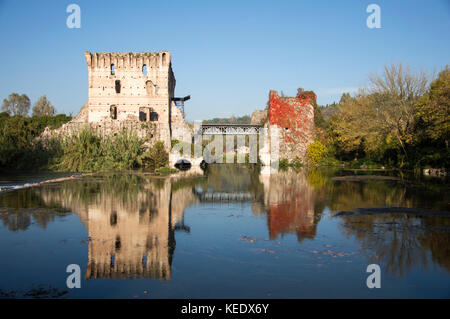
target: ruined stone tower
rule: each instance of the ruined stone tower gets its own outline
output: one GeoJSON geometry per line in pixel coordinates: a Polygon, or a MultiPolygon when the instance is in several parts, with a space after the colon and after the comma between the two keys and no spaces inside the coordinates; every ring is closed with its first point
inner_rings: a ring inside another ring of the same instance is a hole
{"type": "Polygon", "coordinates": [[[171,109],[171,103],[174,96],[175,80],[171,65],[170,53],[166,51],[151,53],[91,53],[86,51],[85,56],[89,73],[88,122],[102,122],[106,120],[127,121],[157,122],[162,140],[166,142],[170,139],[171,109]]]}
{"type": "Polygon", "coordinates": [[[176,79],[172,70],[170,51],[134,53],[109,52],[101,53],[91,53],[86,50],[84,54],[88,68],[88,100],[79,113],[74,119],[59,129],[47,134],[70,134],[75,129],[87,124],[99,131],[103,135],[113,134],[122,129],[128,129],[136,131],[139,136],[148,139],[153,143],[157,140],[163,141],[166,147],[170,147],[172,138],[189,140],[191,131],[184,119],[184,115],[174,102],[174,95],[176,79]]]}
{"type": "Polygon", "coordinates": [[[168,128],[170,124],[170,107],[171,100],[174,96],[175,80],[170,61],[170,53],[166,51],[151,53],[91,53],[86,51],[85,56],[89,73],[89,79],[88,122],[98,122],[110,118],[116,120],[127,120],[154,121],[168,128]]]}

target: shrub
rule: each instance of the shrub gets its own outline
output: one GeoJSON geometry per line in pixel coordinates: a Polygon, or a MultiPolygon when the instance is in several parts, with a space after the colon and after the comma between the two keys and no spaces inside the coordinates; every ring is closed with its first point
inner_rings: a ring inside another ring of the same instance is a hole
{"type": "Polygon", "coordinates": [[[77,172],[84,171],[97,171],[102,169],[102,165],[104,162],[102,154],[102,141],[101,137],[88,127],[87,127],[80,130],[78,133],[66,138],[62,139],[61,143],[62,155],[58,164],[57,163],[57,168],[61,170],[65,170],[77,172]]]}
{"type": "Polygon", "coordinates": [[[163,142],[157,142],[148,152],[144,153],[144,141],[131,131],[123,130],[115,135],[102,138],[93,130],[88,126],[77,133],[62,140],[61,144],[62,154],[56,166],[59,170],[89,172],[111,170],[125,170],[140,167],[149,167],[153,170],[168,164],[168,155],[165,151],[163,142]]]}
{"type": "Polygon", "coordinates": [[[166,152],[164,144],[162,141],[157,141],[142,157],[143,166],[146,167],[150,168],[152,170],[156,170],[159,168],[164,167],[168,165],[169,157],[168,153],[166,152]]]}
{"type": "Polygon", "coordinates": [[[161,175],[168,175],[173,174],[178,172],[178,170],[174,168],[166,167],[161,167],[155,170],[155,172],[156,174],[161,175]]]}
{"type": "Polygon", "coordinates": [[[289,160],[285,158],[283,160],[282,158],[279,162],[279,169],[283,170],[287,170],[287,169],[289,166],[289,160]]]}
{"type": "Polygon", "coordinates": [[[297,155],[296,158],[290,162],[289,166],[290,166],[295,169],[299,169],[303,167],[303,163],[299,157],[297,155]]]}
{"type": "Polygon", "coordinates": [[[112,169],[121,170],[134,168],[138,166],[138,158],[143,152],[143,140],[137,137],[135,132],[126,130],[122,130],[121,132],[114,136],[105,139],[103,146],[103,151],[105,158],[103,168],[106,169],[112,169]]]}
{"type": "Polygon", "coordinates": [[[306,153],[309,164],[315,165],[319,164],[322,160],[326,158],[327,154],[327,150],[325,146],[320,142],[319,141],[315,141],[311,143],[310,143],[307,148],[306,153]]]}

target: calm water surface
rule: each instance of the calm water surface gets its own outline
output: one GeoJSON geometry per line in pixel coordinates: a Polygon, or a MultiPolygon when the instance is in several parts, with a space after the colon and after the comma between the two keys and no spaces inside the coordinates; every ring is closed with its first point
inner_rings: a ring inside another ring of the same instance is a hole
{"type": "Polygon", "coordinates": [[[203,176],[165,179],[137,173],[108,174],[0,193],[0,297],[101,298],[369,298],[450,297],[450,238],[449,185],[445,180],[419,180],[403,176],[354,176],[355,172],[317,170],[266,175],[253,168],[233,165],[212,165],[203,176]],[[359,208],[383,208],[388,207],[417,208],[431,210],[437,214],[429,216],[425,213],[366,214],[351,216],[334,216],[339,212],[352,212],[359,208]],[[82,274],[81,289],[68,289],[66,285],[66,267],[70,264],[80,264],[82,274]],[[373,263],[379,264],[382,270],[380,290],[366,287],[366,266],[373,263]]]}

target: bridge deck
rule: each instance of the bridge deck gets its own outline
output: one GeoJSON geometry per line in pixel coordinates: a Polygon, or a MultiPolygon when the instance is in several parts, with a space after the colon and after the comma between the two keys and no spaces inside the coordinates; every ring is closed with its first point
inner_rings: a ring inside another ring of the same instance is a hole
{"type": "Polygon", "coordinates": [[[262,127],[261,125],[247,124],[202,124],[201,129],[203,135],[216,135],[220,134],[231,135],[250,135],[259,134],[262,127]]]}

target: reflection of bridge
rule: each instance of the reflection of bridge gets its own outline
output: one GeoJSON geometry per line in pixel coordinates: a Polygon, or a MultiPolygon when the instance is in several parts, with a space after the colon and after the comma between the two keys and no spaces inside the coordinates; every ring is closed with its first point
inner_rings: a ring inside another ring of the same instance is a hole
{"type": "Polygon", "coordinates": [[[201,124],[201,131],[203,135],[256,135],[260,132],[262,127],[260,125],[246,124],[201,124]]]}
{"type": "Polygon", "coordinates": [[[200,192],[196,192],[197,196],[201,202],[247,202],[256,200],[256,196],[249,192],[203,192],[205,193],[200,192]]]}

